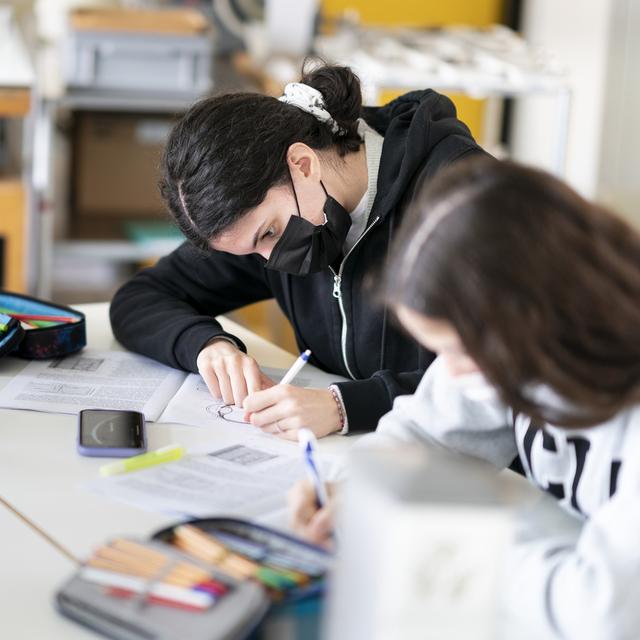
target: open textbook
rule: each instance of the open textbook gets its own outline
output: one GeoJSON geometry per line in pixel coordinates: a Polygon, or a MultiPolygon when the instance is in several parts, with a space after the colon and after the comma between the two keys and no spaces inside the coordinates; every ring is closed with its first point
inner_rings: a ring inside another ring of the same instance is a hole
{"type": "MultiPolygon", "coordinates": [[[[213,397],[198,374],[188,374],[161,364],[143,356],[123,351],[103,351],[84,349],[81,353],[59,359],[31,362],[0,390],[0,407],[59,413],[75,414],[84,409],[128,409],[142,412],[147,420],[158,422],[173,422],[201,426],[243,421],[244,412],[213,397]]],[[[325,387],[332,382],[345,379],[339,376],[329,375],[308,364],[292,384],[299,386],[325,387]]],[[[276,383],[283,377],[286,370],[262,368],[276,383]]]]}

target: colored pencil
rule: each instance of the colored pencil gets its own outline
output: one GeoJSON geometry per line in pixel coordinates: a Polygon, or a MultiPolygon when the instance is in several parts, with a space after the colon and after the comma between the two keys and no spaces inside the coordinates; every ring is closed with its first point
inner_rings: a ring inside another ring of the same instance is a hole
{"type": "Polygon", "coordinates": [[[85,568],[108,572],[115,574],[143,579],[156,583],[197,591],[201,591],[209,595],[217,597],[224,595],[229,589],[228,585],[218,580],[214,579],[210,572],[202,567],[183,560],[175,560],[161,552],[139,543],[123,539],[116,539],[108,545],[104,545],[96,549],[92,557],[85,562],[85,568]]]}
{"type": "MultiPolygon", "coordinates": [[[[158,580],[158,584],[163,584],[198,591],[202,591],[218,597],[223,595],[229,591],[228,587],[224,584],[218,581],[214,580],[209,576],[204,578],[200,577],[191,577],[177,573],[171,572],[158,580]]],[[[159,575],[157,571],[136,568],[96,558],[92,558],[86,562],[85,567],[93,569],[107,571],[115,574],[143,579],[153,581],[159,575]]]]}
{"type": "Polygon", "coordinates": [[[92,556],[85,563],[80,575],[89,581],[104,586],[106,594],[116,597],[139,600],[141,604],[148,603],[201,611],[212,605],[233,587],[218,575],[226,575],[237,580],[253,580],[265,587],[272,601],[279,601],[290,591],[308,584],[321,573],[321,568],[309,559],[299,563],[284,552],[271,550],[269,545],[227,532],[208,533],[193,525],[183,524],[173,530],[173,545],[193,558],[193,562],[166,554],[158,547],[123,539],[117,539],[96,549],[92,556]]]}
{"type": "MultiPolygon", "coordinates": [[[[204,610],[205,608],[191,604],[188,604],[164,597],[149,594],[142,599],[145,604],[155,604],[179,609],[187,611],[200,612],[204,610]]],[[[106,592],[109,596],[125,599],[131,599],[140,597],[139,593],[125,589],[114,587],[109,587],[106,592]]]]}
{"type": "Polygon", "coordinates": [[[85,567],[80,574],[82,578],[90,582],[111,588],[129,591],[138,594],[146,595],[147,597],[180,604],[200,609],[208,608],[215,601],[215,597],[209,593],[187,589],[183,587],[161,583],[150,583],[143,578],[129,576],[111,571],[85,567]]]}
{"type": "Polygon", "coordinates": [[[265,545],[261,543],[243,538],[231,533],[216,531],[216,539],[224,544],[232,551],[248,557],[253,560],[274,568],[282,570],[286,574],[287,570],[292,572],[301,576],[305,574],[304,578],[321,576],[326,572],[326,567],[298,558],[294,558],[271,550],[265,545]]]}
{"type": "Polygon", "coordinates": [[[260,564],[232,551],[213,535],[207,533],[191,525],[181,525],[174,530],[174,544],[186,552],[204,561],[212,564],[232,576],[239,579],[254,578],[269,588],[281,591],[297,586],[308,581],[307,577],[300,573],[260,564]]]}
{"type": "Polygon", "coordinates": [[[37,328],[47,328],[53,326],[58,326],[61,324],[67,324],[59,321],[51,321],[35,320],[31,319],[33,320],[29,320],[29,323],[33,325],[37,328]]]}
{"type": "Polygon", "coordinates": [[[19,320],[26,321],[43,321],[55,323],[74,323],[79,321],[79,318],[70,316],[62,316],[38,314],[19,313],[3,310],[3,312],[19,320]]]}

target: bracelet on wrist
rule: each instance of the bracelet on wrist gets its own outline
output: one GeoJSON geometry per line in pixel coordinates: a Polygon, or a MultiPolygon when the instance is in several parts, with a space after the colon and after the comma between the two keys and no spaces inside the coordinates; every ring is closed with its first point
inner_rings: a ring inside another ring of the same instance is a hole
{"type": "Polygon", "coordinates": [[[337,391],[333,387],[329,387],[329,390],[336,404],[338,410],[339,418],[339,426],[338,431],[340,431],[344,428],[345,420],[345,414],[341,399],[338,395],[337,391]]]}

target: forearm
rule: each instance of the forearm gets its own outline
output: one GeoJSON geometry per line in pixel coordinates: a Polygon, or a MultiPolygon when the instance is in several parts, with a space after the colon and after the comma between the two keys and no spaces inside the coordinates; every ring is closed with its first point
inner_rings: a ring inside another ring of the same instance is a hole
{"type": "Polygon", "coordinates": [[[142,280],[129,282],[117,293],[112,302],[110,310],[111,323],[115,337],[128,349],[146,355],[171,366],[194,372],[197,371],[196,358],[201,349],[214,337],[228,337],[234,340],[241,349],[246,350],[240,340],[226,333],[212,315],[200,314],[189,304],[176,298],[169,297],[151,289],[142,280]]]}
{"type": "Polygon", "coordinates": [[[224,337],[234,340],[239,348],[244,349],[242,342],[224,331],[214,317],[230,310],[269,296],[270,292],[262,273],[262,267],[253,260],[246,257],[219,255],[204,256],[184,245],[151,268],[142,271],[118,291],[111,304],[110,315],[114,335],[125,347],[175,367],[197,371],[196,361],[199,351],[214,337],[224,337]]]}

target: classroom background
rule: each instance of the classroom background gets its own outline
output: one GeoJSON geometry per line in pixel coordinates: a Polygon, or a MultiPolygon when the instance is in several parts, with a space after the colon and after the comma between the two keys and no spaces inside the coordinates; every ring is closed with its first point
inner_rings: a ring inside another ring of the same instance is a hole
{"type": "MultiPolygon", "coordinates": [[[[268,447],[238,429],[245,417],[210,395],[201,379],[120,350],[109,327],[108,302],[121,284],[184,242],[158,195],[160,158],[171,127],[198,98],[220,92],[255,91],[279,97],[287,83],[297,80],[307,55],[351,66],[361,79],[365,105],[381,105],[408,91],[431,88],[448,95],[480,144],[492,154],[547,169],[589,198],[609,206],[635,224],[640,223],[640,184],[634,175],[640,139],[640,83],[636,82],[640,47],[640,3],[636,0],[399,0],[0,0],[0,293],[24,294],[67,307],[27,305],[26,329],[66,325],[87,348],[79,358],[33,361],[3,358],[0,387],[6,401],[1,405],[0,530],[4,543],[0,557],[0,637],[85,639],[92,633],[57,615],[54,594],[83,595],[87,587],[68,579],[81,562],[101,561],[94,553],[120,553],[131,542],[114,536],[136,536],[138,541],[170,540],[175,516],[235,513],[278,527],[286,515],[285,492],[305,472],[298,447],[274,437],[268,447]],[[150,416],[150,449],[181,446],[168,475],[158,472],[137,503],[130,496],[135,480],[101,477],[100,460],[78,455],[76,403],[62,406],[65,386],[83,400],[93,384],[100,401],[138,403],[150,416]],[[192,486],[189,465],[196,463],[211,482],[192,486]],[[171,491],[182,483],[196,497],[187,505],[171,491]],[[229,475],[230,458],[242,467],[229,475]]],[[[491,639],[498,591],[505,592],[497,562],[511,529],[511,508],[525,503],[524,479],[487,479],[486,469],[453,460],[427,460],[416,447],[398,457],[380,452],[353,462],[354,488],[346,499],[344,562],[338,569],[325,638],[424,638],[424,619],[436,638],[491,639]],[[459,587],[466,579],[470,597],[460,605],[459,587]],[[378,585],[382,600],[372,606],[378,585]]],[[[320,588],[331,563],[328,556],[245,523],[243,531],[212,523],[213,543],[178,526],[187,543],[210,551],[221,534],[237,544],[231,558],[245,554],[230,592],[260,576],[260,590],[247,593],[256,608],[238,607],[257,621],[270,605],[261,588],[273,588],[278,598],[302,584],[320,588]],[[256,562],[246,565],[251,553],[261,553],[268,568],[276,555],[281,571],[274,576],[256,562]]],[[[225,330],[240,338],[267,374],[279,380],[293,363],[297,349],[288,322],[272,300],[239,310],[221,319],[225,330]]],[[[264,638],[314,640],[321,611],[306,608],[288,621],[273,609],[264,638]]],[[[561,521],[551,498],[539,513],[533,508],[524,516],[577,537],[577,523],[561,521]]],[[[318,443],[325,463],[343,457],[351,439],[335,435],[318,443]]],[[[298,385],[325,387],[336,378],[308,364],[298,385]]],[[[130,616],[149,638],[148,625],[162,629],[151,608],[130,616]]],[[[31,358],[43,358],[36,331],[20,345],[31,358]]],[[[132,571],[149,560],[135,546],[128,559],[132,571]]],[[[187,565],[189,588],[199,585],[203,576],[187,565]]],[[[518,619],[516,631],[503,637],[523,639],[524,627],[518,619]]],[[[11,319],[4,315],[0,336],[9,333],[11,319]]],[[[136,592],[151,597],[146,581],[136,592]]],[[[221,588],[207,573],[207,586],[221,588]]]]}
{"type": "MultiPolygon", "coordinates": [[[[432,87],[450,96],[478,141],[492,153],[546,168],[563,177],[582,194],[608,204],[637,222],[640,188],[633,175],[633,156],[640,143],[640,85],[632,81],[639,50],[640,7],[632,0],[594,0],[560,3],[549,0],[471,0],[386,2],[381,0],[234,0],[147,1],[15,0],[0,2],[0,287],[67,303],[107,301],[121,282],[182,242],[179,232],[172,226],[157,189],[159,159],[170,127],[195,99],[208,93],[247,89],[279,96],[285,83],[296,79],[305,55],[312,50],[325,59],[349,64],[361,75],[367,104],[380,104],[407,90],[432,87]]],[[[295,349],[290,329],[274,303],[267,301],[235,313],[235,319],[290,351],[295,349]]]]}

